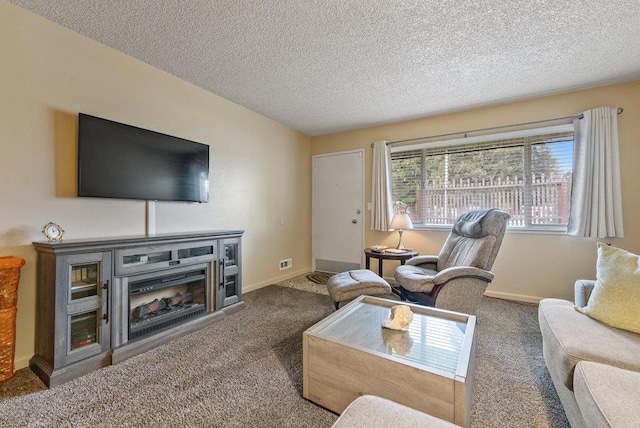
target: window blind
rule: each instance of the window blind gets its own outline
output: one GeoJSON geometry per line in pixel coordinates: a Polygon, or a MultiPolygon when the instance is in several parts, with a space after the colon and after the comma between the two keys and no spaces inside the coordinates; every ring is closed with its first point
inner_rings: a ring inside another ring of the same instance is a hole
{"type": "Polygon", "coordinates": [[[564,127],[560,132],[549,132],[548,127],[537,134],[529,131],[523,136],[474,138],[475,142],[468,144],[459,141],[455,144],[437,143],[432,146],[423,143],[416,149],[406,146],[392,153],[392,199],[406,204],[414,225],[451,225],[460,214],[469,210],[496,207],[511,213],[510,227],[557,228],[567,225],[571,185],[573,150],[573,132],[564,127]]]}

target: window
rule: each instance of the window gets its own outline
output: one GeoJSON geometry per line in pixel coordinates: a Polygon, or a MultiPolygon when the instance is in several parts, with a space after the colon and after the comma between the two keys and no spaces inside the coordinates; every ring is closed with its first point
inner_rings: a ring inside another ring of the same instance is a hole
{"type": "Polygon", "coordinates": [[[565,230],[568,221],[571,186],[573,150],[573,125],[559,126],[440,142],[420,143],[391,148],[392,188],[393,200],[406,206],[415,227],[438,225],[452,225],[459,215],[469,210],[495,207],[507,211],[512,215],[508,226],[515,228],[542,230],[565,230]]]}

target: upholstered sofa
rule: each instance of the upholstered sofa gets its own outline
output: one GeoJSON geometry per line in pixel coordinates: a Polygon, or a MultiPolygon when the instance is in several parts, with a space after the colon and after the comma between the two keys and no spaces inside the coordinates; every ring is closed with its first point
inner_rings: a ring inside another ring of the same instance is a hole
{"type": "MultiPolygon", "coordinates": [[[[539,306],[539,321],[543,342],[543,355],[552,380],[569,421],[572,427],[630,427],[640,426],[640,334],[612,327],[594,319],[576,310],[573,302],[557,299],[543,299],[539,306]]],[[[575,306],[584,308],[587,304],[596,281],[580,280],[575,283],[575,306]]]]}

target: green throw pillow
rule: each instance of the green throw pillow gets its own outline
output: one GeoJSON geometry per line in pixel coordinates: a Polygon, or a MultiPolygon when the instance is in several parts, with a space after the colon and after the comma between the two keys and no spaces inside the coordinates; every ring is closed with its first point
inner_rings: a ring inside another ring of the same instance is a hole
{"type": "Polygon", "coordinates": [[[597,275],[597,280],[586,307],[576,309],[592,318],[617,328],[640,333],[640,256],[618,248],[598,242],[597,275]]]}

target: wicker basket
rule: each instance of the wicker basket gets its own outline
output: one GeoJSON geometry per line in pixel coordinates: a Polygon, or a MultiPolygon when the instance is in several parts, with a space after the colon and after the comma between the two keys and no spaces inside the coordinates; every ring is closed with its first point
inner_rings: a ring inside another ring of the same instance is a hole
{"type": "Polygon", "coordinates": [[[21,258],[11,257],[0,257],[0,382],[12,377],[14,373],[14,367],[16,327],[15,323],[17,310],[17,292],[19,281],[21,267],[25,264],[25,260],[21,258]]]}

